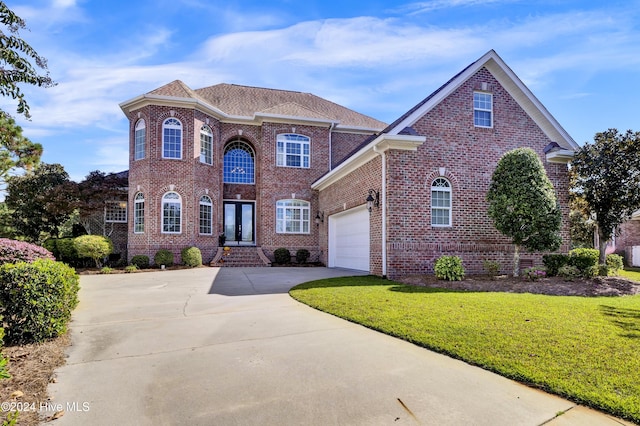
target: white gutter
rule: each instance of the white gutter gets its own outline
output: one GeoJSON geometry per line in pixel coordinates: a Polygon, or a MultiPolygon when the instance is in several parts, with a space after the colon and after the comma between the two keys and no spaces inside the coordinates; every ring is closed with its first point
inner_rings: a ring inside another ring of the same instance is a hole
{"type": "Polygon", "coordinates": [[[374,145],[372,150],[380,155],[382,164],[381,189],[382,217],[382,245],[382,276],[386,278],[387,274],[387,234],[386,193],[386,150],[381,150],[378,145],[374,145]]]}
{"type": "Polygon", "coordinates": [[[339,122],[332,122],[329,129],[329,138],[328,142],[329,142],[328,163],[328,170],[331,171],[332,169],[332,133],[338,123],[339,122]]]}

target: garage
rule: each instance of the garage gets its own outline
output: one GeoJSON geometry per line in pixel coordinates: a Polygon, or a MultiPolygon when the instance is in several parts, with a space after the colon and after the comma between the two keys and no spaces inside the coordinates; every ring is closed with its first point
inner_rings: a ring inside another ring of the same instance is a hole
{"type": "Polygon", "coordinates": [[[365,205],[350,210],[329,216],[328,266],[345,268],[364,271],[370,271],[370,240],[369,213],[365,205]]]}

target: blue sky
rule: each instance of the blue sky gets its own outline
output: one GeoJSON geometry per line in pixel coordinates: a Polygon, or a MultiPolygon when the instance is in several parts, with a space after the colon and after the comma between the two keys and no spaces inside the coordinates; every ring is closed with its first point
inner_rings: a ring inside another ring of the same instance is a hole
{"type": "MultiPolygon", "coordinates": [[[[179,78],[194,90],[221,82],[310,92],[386,122],[392,122],[470,63],[494,48],[579,144],[593,140],[594,133],[611,128],[640,130],[640,1],[528,0],[335,1],[161,0],[20,0],[6,2],[9,8],[25,19],[29,30],[19,33],[38,53],[48,59],[50,73],[58,86],[47,89],[24,87],[32,114],[32,121],[18,120],[28,138],[44,145],[44,162],[62,164],[74,180],[82,180],[91,170],[120,171],[128,168],[128,124],[118,104],[179,78]]],[[[14,113],[15,104],[4,98],[0,107],[14,113]]]]}

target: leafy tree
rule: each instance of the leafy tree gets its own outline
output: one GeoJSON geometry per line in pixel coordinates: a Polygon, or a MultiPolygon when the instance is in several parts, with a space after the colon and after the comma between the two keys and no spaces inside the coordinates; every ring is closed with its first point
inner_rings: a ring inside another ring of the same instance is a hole
{"type": "Polygon", "coordinates": [[[514,276],[519,276],[519,254],[520,248],[536,251],[556,250],[561,245],[561,238],[559,234],[561,223],[561,212],[558,204],[553,186],[547,176],[543,165],[537,154],[531,148],[519,148],[508,152],[501,158],[493,174],[487,197],[489,204],[488,213],[497,229],[506,236],[511,238],[515,246],[513,272],[514,276]]]}
{"type": "Polygon", "coordinates": [[[95,235],[84,235],[74,239],[74,245],[79,256],[94,259],[97,268],[101,267],[100,260],[106,257],[113,252],[113,245],[110,239],[103,236],[95,235]]]}
{"type": "Polygon", "coordinates": [[[9,9],[5,3],[0,1],[0,23],[5,26],[6,31],[0,30],[0,95],[9,97],[18,101],[17,112],[30,119],[29,106],[18,84],[27,84],[39,87],[51,87],[55,85],[49,75],[46,59],[37,54],[35,50],[19,36],[19,30],[26,28],[25,21],[9,9]],[[39,75],[38,68],[43,71],[43,75],[39,75]]]}
{"type": "Polygon", "coordinates": [[[51,164],[41,163],[33,172],[20,176],[10,177],[8,181],[6,204],[9,209],[13,210],[13,224],[18,235],[31,242],[40,242],[42,237],[58,237],[60,228],[73,212],[77,203],[77,194],[76,183],[69,181],[69,176],[61,164],[51,164]]]}
{"type": "Polygon", "coordinates": [[[606,244],[615,233],[620,225],[631,217],[632,213],[640,208],[640,132],[633,132],[629,130],[625,133],[621,133],[613,128],[595,135],[593,143],[588,143],[577,152],[572,162],[572,169],[574,184],[573,191],[584,199],[595,222],[599,238],[600,264],[604,264],[606,259],[606,244]]]}
{"type": "Polygon", "coordinates": [[[114,173],[108,174],[97,170],[89,173],[83,181],[78,184],[78,193],[79,197],[78,204],[80,222],[88,234],[106,234],[104,227],[104,210],[108,202],[120,199],[127,196],[127,192],[125,189],[128,185],[128,181],[127,177],[119,173],[114,173]]]}

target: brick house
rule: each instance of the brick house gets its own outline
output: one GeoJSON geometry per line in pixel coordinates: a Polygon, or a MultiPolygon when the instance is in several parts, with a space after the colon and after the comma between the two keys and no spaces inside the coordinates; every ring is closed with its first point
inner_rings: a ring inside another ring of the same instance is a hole
{"type": "Polygon", "coordinates": [[[640,210],[634,213],[629,221],[622,224],[619,229],[620,233],[615,238],[613,243],[614,251],[622,255],[625,259],[627,265],[636,267],[640,267],[640,210]]]}
{"type": "MultiPolygon", "coordinates": [[[[329,267],[346,267],[391,277],[432,271],[434,260],[442,254],[460,255],[468,271],[480,273],[484,259],[498,260],[507,271],[514,247],[495,229],[487,216],[485,196],[498,159],[509,150],[526,145],[538,152],[558,195],[563,214],[563,251],[569,247],[567,165],[578,145],[495,52],[490,50],[389,126],[310,94],[223,84],[193,91],[178,80],[120,105],[130,121],[129,232],[128,253],[153,255],[158,248],[170,248],[178,255],[181,248],[190,245],[201,247],[205,261],[219,259],[218,233],[225,233],[229,246],[246,244],[270,259],[275,248],[306,249],[329,267]]],[[[540,254],[523,254],[524,261],[539,261],[540,254]]]]}

